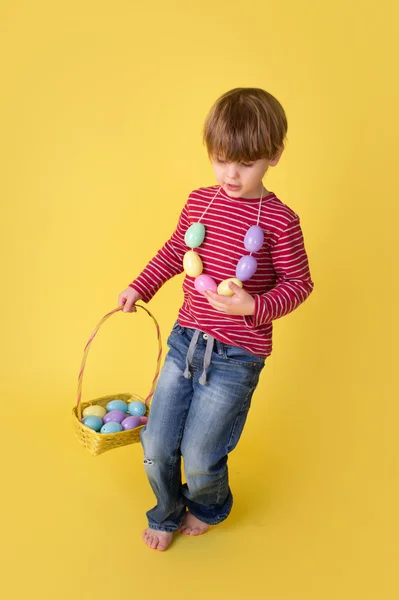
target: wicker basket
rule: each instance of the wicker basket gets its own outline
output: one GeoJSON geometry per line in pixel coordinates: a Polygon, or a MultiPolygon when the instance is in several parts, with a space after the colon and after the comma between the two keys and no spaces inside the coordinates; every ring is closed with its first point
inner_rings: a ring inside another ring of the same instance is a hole
{"type": "Polygon", "coordinates": [[[127,402],[138,400],[145,403],[147,408],[145,416],[149,415],[151,402],[157,380],[159,375],[162,353],[162,345],[159,325],[154,317],[147,309],[137,303],[135,306],[145,311],[153,320],[155,324],[157,333],[159,349],[157,359],[156,371],[149,394],[145,400],[136,394],[124,393],[106,396],[85,403],[81,403],[83,376],[87,357],[90,346],[100,327],[110,316],[123,309],[123,307],[119,307],[104,316],[92,334],[85,348],[78,380],[78,387],[77,404],[73,409],[73,417],[75,429],[75,435],[91,454],[95,456],[117,447],[139,442],[140,440],[140,431],[144,425],[134,429],[110,434],[102,434],[93,430],[82,423],[82,412],[87,406],[98,404],[105,407],[108,402],[115,399],[121,399],[127,402]]]}

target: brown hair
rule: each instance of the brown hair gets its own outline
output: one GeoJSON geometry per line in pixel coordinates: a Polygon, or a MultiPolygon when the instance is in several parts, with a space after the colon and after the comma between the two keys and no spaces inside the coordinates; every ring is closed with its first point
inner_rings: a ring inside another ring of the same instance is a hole
{"type": "Polygon", "coordinates": [[[208,155],[211,160],[218,157],[230,162],[253,161],[263,158],[270,160],[274,158],[284,147],[287,131],[287,119],[283,108],[276,98],[264,90],[257,88],[235,88],[225,93],[214,103],[205,120],[203,131],[203,141],[207,148],[208,155]]]}

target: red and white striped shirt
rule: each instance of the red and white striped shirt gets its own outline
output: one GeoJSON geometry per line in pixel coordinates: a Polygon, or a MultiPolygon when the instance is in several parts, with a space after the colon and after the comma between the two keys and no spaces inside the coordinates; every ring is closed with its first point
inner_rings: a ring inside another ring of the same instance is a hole
{"type": "MultiPolygon", "coordinates": [[[[278,199],[273,192],[263,198],[259,224],[265,235],[264,244],[260,251],[253,253],[258,263],[257,271],[250,279],[244,282],[244,289],[255,298],[255,311],[253,316],[230,315],[214,309],[205,297],[196,290],[193,277],[185,276],[183,283],[184,300],[178,314],[178,321],[181,326],[198,329],[229,345],[239,346],[256,355],[269,356],[272,350],[272,321],[290,313],[306,300],[313,288],[308,261],[298,215],[278,199]]],[[[240,258],[248,253],[244,245],[245,235],[250,226],[258,224],[259,199],[232,198],[220,187],[219,193],[202,219],[206,231],[204,243],[194,250],[201,256],[204,268],[203,273],[212,276],[217,285],[225,279],[236,276],[236,267],[240,258]]],[[[183,256],[190,249],[185,243],[184,236],[191,224],[197,222],[218,190],[219,186],[209,186],[192,191],[180,215],[176,229],[170,238],[151,260],[137,278],[130,284],[141,296],[145,302],[149,301],[167,280],[183,272],[183,256]]]]}

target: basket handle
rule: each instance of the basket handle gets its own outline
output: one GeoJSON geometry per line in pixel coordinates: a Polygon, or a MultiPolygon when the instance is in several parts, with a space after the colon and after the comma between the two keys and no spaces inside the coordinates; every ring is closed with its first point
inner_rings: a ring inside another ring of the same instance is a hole
{"type": "MultiPolygon", "coordinates": [[[[105,315],[99,323],[92,334],[85,347],[78,379],[77,410],[79,421],[81,421],[82,417],[81,405],[82,389],[83,376],[85,368],[87,356],[92,342],[102,324],[112,315],[122,310],[124,306],[120,306],[105,315]]],[[[159,350],[157,358],[157,362],[155,376],[152,382],[150,392],[145,401],[146,407],[150,406],[152,397],[155,389],[155,385],[159,375],[162,352],[162,345],[160,329],[157,321],[150,311],[140,304],[136,304],[135,307],[143,309],[153,320],[155,324],[157,333],[159,350]]]]}

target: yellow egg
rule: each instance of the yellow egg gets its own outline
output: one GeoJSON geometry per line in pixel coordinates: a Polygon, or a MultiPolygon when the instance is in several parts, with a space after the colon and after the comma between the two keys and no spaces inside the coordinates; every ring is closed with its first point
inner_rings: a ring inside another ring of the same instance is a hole
{"type": "Polygon", "coordinates": [[[83,410],[83,417],[90,416],[97,416],[101,418],[106,414],[106,409],[100,405],[90,405],[83,410]]]}
{"type": "Polygon", "coordinates": [[[229,282],[231,281],[233,282],[241,288],[243,288],[243,284],[239,279],[235,278],[230,278],[221,282],[218,287],[217,292],[219,295],[228,296],[233,296],[234,292],[228,287],[229,282]]]}
{"type": "Polygon", "coordinates": [[[203,264],[201,259],[199,255],[194,251],[190,250],[185,253],[183,260],[183,266],[186,274],[192,277],[196,277],[202,273],[203,269],[203,264]]]}

